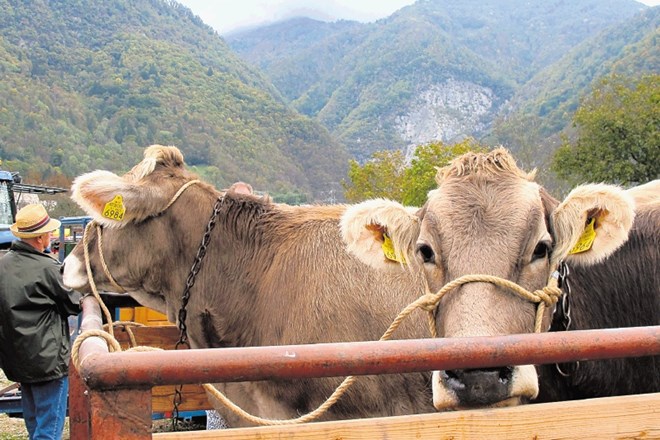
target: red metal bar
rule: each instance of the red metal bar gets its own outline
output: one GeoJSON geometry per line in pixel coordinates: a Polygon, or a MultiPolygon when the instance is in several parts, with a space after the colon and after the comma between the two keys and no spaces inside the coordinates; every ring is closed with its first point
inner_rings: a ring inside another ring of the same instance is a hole
{"type": "MultiPolygon", "coordinates": [[[[90,401],[89,394],[86,390],[85,385],[76,366],[71,362],[69,376],[70,380],[69,403],[70,429],[70,436],[71,440],[81,440],[90,438],[90,401]]],[[[81,304],[83,310],[80,330],[83,331],[102,328],[102,323],[100,307],[97,301],[91,297],[85,297],[81,304]]],[[[105,350],[99,350],[100,353],[108,353],[107,347],[101,339],[102,345],[98,342],[94,343],[85,340],[82,345],[86,347],[100,347],[105,346],[105,350]]]]}
{"type": "Polygon", "coordinates": [[[302,378],[395,373],[526,364],[540,364],[595,359],[660,355],[660,326],[599,330],[593,330],[471,338],[448,338],[346,343],[190,350],[101,354],[90,354],[79,372],[90,389],[111,389],[138,386],[261,380],[276,378],[302,378]]]}
{"type": "MultiPolygon", "coordinates": [[[[70,433],[71,440],[93,439],[97,440],[114,439],[119,438],[129,440],[145,440],[151,438],[152,393],[150,385],[130,389],[108,390],[100,390],[86,389],[76,368],[73,364],[71,370],[70,407],[70,433]]],[[[83,318],[80,327],[81,331],[102,329],[102,321],[100,307],[97,301],[92,297],[87,297],[82,300],[83,318]]],[[[98,337],[90,337],[83,341],[79,350],[79,357],[82,362],[89,357],[100,355],[109,356],[106,340],[98,337]]]]}

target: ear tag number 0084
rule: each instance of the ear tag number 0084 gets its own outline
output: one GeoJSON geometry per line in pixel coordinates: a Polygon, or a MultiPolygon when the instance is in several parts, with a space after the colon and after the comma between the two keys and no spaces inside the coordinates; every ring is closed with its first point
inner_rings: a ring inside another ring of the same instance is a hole
{"type": "Polygon", "coordinates": [[[123,219],[125,212],[125,207],[123,203],[123,199],[121,195],[116,195],[112,200],[105,205],[102,214],[103,217],[119,221],[123,219]]]}

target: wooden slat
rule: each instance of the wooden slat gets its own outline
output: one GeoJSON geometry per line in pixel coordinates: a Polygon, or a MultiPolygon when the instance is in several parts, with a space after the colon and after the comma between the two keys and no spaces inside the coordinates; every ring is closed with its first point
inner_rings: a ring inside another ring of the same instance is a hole
{"type": "Polygon", "coordinates": [[[154,434],[153,438],[158,440],[175,439],[283,439],[304,440],[339,439],[345,440],[366,439],[428,440],[453,439],[474,440],[545,439],[611,439],[634,438],[655,439],[660,438],[660,393],[642,395],[626,396],[544,404],[537,404],[508,408],[463,411],[407,416],[315,423],[292,426],[279,426],[207,431],[163,433],[154,434]]]}
{"type": "MultiPolygon", "coordinates": [[[[174,348],[179,338],[179,331],[177,327],[173,325],[157,326],[152,327],[146,326],[131,326],[130,328],[134,335],[138,345],[154,347],[170,350],[174,348]]],[[[127,350],[129,347],[129,335],[126,329],[121,326],[115,326],[114,331],[114,336],[122,347],[122,350],[127,350]]]]}
{"type": "MultiPolygon", "coordinates": [[[[177,406],[179,411],[190,411],[210,409],[213,407],[208,400],[206,393],[201,385],[191,384],[187,384],[183,386],[181,403],[177,406]]],[[[175,386],[157,386],[152,388],[152,409],[154,413],[170,412],[173,411],[173,401],[175,390],[175,386]]]]}

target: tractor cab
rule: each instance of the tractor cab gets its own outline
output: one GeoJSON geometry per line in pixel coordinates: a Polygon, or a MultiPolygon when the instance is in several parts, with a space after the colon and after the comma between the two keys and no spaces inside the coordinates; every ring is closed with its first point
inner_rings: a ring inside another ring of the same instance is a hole
{"type": "Polygon", "coordinates": [[[67,192],[68,190],[64,188],[26,184],[22,183],[22,179],[19,173],[0,170],[0,250],[4,250],[9,249],[11,243],[15,238],[9,228],[15,221],[15,217],[18,205],[22,194],[26,193],[33,194],[55,194],[67,192]]]}

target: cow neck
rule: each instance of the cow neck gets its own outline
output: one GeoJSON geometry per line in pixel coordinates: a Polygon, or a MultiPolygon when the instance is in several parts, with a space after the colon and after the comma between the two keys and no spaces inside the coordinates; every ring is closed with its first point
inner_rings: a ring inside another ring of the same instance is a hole
{"type": "Polygon", "coordinates": [[[181,306],[178,313],[178,327],[180,332],[179,339],[174,347],[177,349],[182,345],[191,348],[188,339],[186,322],[187,314],[187,305],[190,298],[190,291],[194,285],[196,277],[199,272],[206,253],[209,242],[211,237],[211,233],[215,227],[219,213],[226,196],[222,195],[216,199],[211,216],[206,226],[206,228],[192,266],[188,275],[182,295],[181,300],[181,306]]]}

